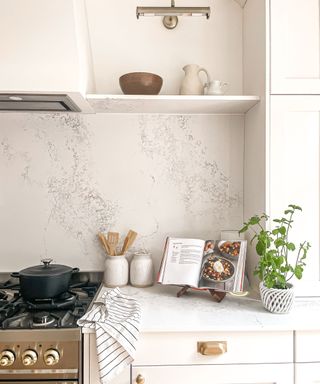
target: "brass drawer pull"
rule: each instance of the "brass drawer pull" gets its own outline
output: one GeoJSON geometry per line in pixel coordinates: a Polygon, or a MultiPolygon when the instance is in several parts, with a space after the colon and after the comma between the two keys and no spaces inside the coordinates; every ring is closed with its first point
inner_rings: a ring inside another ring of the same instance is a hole
{"type": "Polygon", "coordinates": [[[198,342],[197,345],[197,350],[200,354],[205,355],[218,355],[223,354],[227,352],[227,342],[225,341],[207,341],[205,342],[198,342]]]}
{"type": "Polygon", "coordinates": [[[143,376],[141,374],[137,374],[139,375],[136,377],[136,384],[145,384],[145,380],[143,376]]]}

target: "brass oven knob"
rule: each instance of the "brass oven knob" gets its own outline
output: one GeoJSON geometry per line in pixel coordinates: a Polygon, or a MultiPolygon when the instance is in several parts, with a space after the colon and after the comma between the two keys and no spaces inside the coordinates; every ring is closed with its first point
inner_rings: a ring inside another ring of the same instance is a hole
{"type": "Polygon", "coordinates": [[[15,360],[15,355],[12,351],[8,350],[5,350],[0,353],[0,366],[4,367],[9,366],[13,364],[15,360]]]}
{"type": "Polygon", "coordinates": [[[38,360],[38,356],[36,352],[33,350],[27,350],[23,352],[22,357],[22,361],[23,365],[28,366],[34,365],[37,361],[38,360]]]}
{"type": "Polygon", "coordinates": [[[141,374],[138,374],[137,378],[136,376],[136,384],[145,384],[145,379],[141,374]]]}
{"type": "Polygon", "coordinates": [[[46,365],[50,366],[54,365],[58,363],[60,359],[60,355],[58,351],[54,349],[48,349],[44,354],[44,361],[46,365]]]}

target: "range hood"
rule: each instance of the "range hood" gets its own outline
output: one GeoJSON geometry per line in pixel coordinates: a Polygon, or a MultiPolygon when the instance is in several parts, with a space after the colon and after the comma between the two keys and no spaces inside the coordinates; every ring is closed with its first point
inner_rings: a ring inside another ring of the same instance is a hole
{"type": "Polygon", "coordinates": [[[1,4],[0,23],[0,111],[52,111],[63,112],[67,111],[82,112],[93,112],[85,98],[86,93],[94,92],[92,71],[91,54],[87,25],[85,0],[2,0],[1,4]]]}

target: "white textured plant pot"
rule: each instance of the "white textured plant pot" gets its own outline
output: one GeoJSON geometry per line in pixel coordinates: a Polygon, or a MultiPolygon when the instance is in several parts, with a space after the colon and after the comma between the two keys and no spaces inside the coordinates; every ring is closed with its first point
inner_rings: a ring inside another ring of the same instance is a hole
{"type": "Polygon", "coordinates": [[[259,286],[261,299],[264,307],[269,311],[276,314],[282,314],[290,312],[294,301],[294,289],[292,285],[288,283],[289,289],[283,289],[267,288],[262,281],[259,286]]]}

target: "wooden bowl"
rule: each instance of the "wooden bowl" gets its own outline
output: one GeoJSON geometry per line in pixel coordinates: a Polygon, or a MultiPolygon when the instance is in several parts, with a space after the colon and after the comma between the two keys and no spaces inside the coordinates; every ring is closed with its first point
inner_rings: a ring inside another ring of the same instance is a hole
{"type": "Polygon", "coordinates": [[[139,95],[137,94],[144,95],[157,95],[160,91],[163,83],[163,79],[159,76],[155,74],[146,72],[133,72],[122,75],[119,79],[119,83],[122,90],[124,94],[139,95]]]}

